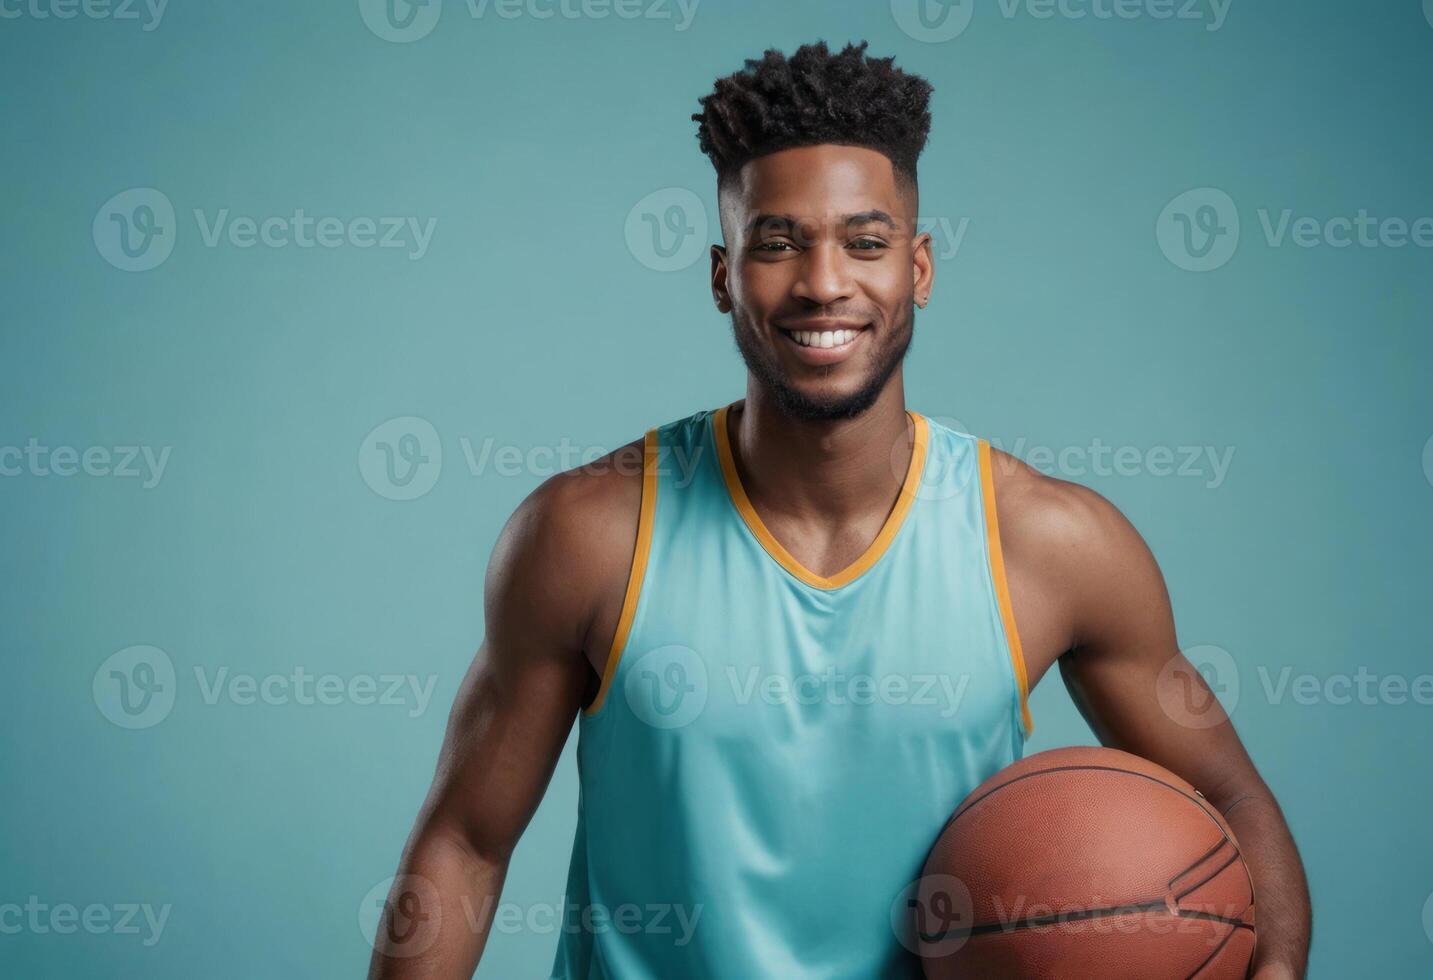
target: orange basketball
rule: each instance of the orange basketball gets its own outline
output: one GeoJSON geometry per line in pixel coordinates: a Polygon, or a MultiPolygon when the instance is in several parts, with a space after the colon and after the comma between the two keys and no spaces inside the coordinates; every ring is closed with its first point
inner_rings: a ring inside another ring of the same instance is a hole
{"type": "Polygon", "coordinates": [[[1252,881],[1232,831],[1219,813],[1192,786],[1160,766],[1133,755],[1109,749],[1078,747],[1042,752],[1015,763],[981,784],[956,810],[930,851],[913,905],[925,975],[932,980],[951,978],[1100,978],[1104,980],[1243,980],[1255,949],[1252,881]]]}

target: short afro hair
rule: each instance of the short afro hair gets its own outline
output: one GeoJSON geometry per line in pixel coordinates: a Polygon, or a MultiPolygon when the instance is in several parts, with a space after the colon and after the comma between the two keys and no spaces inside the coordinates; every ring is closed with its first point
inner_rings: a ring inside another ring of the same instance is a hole
{"type": "Polygon", "coordinates": [[[925,145],[931,121],[928,105],[932,87],[926,79],[894,67],[894,58],[867,57],[867,41],[849,45],[834,55],[823,41],[801,46],[789,58],[778,50],[768,49],[760,60],[746,59],[746,68],[716,81],[713,92],[699,100],[702,111],[690,117],[699,123],[697,139],[716,169],[719,187],[727,184],[750,159],[789,148],[822,144],[856,145],[880,152],[891,160],[896,174],[915,188],[917,160],[925,145]]]}

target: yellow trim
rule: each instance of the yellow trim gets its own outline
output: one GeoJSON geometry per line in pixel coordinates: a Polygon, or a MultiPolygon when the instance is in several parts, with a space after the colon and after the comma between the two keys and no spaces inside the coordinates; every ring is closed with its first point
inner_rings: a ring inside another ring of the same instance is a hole
{"type": "Polygon", "coordinates": [[[1028,704],[1028,678],[1023,651],[1017,630],[1006,574],[999,532],[990,444],[986,439],[978,439],[979,463],[989,557],[997,600],[1007,639],[1018,687],[1022,720],[1027,738],[1033,730],[1033,723],[1028,704]]]}
{"type": "Polygon", "coordinates": [[[924,416],[907,411],[914,425],[914,445],[908,469],[894,506],[875,539],[855,561],[830,577],[813,573],[787,551],[765,526],[741,484],[731,447],[727,427],[728,405],[717,409],[712,419],[719,459],[725,483],[733,503],[754,535],[770,555],[790,573],[808,585],[827,590],[838,588],[852,582],[876,563],[894,538],[915,499],[924,466],[928,441],[928,427],[924,416]]]}
{"type": "Polygon", "coordinates": [[[643,469],[638,529],[634,553],[619,618],[609,650],[600,686],[592,702],[583,712],[589,716],[595,714],[603,704],[622,654],[633,620],[650,552],[654,511],[656,502],[658,445],[656,429],[646,431],[644,439],[643,469]]]}

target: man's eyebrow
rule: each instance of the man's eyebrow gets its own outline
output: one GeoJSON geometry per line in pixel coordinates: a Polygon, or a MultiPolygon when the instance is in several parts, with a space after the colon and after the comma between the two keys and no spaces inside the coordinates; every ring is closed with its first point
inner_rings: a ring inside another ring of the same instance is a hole
{"type": "Polygon", "coordinates": [[[843,222],[848,226],[876,223],[885,224],[894,230],[896,226],[895,220],[887,213],[877,208],[844,216],[843,222]]]}
{"type": "MultiPolygon", "coordinates": [[[[800,219],[788,214],[761,213],[754,216],[745,227],[745,234],[750,235],[758,228],[770,230],[787,230],[799,224],[800,219]]],[[[862,225],[877,223],[887,225],[893,230],[897,228],[896,221],[886,212],[879,209],[871,209],[842,216],[840,220],[845,226],[862,225]]]]}
{"type": "Polygon", "coordinates": [[[744,231],[749,236],[759,228],[774,230],[786,230],[792,228],[799,222],[793,215],[781,214],[761,213],[756,215],[746,224],[744,231]]]}

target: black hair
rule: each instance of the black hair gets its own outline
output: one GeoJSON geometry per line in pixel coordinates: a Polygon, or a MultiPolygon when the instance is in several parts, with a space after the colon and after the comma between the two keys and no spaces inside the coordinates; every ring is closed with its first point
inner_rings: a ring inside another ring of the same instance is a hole
{"type": "Polygon", "coordinates": [[[750,159],[788,148],[821,144],[855,145],[878,151],[890,159],[899,180],[915,187],[917,162],[930,128],[929,97],[933,89],[926,79],[894,67],[894,59],[866,56],[867,41],[848,45],[833,55],[824,41],[801,46],[789,57],[771,48],[759,59],[747,59],[745,69],[717,80],[712,93],[698,100],[703,110],[690,117],[699,123],[697,135],[700,147],[716,168],[719,186],[727,184],[750,159]]]}

